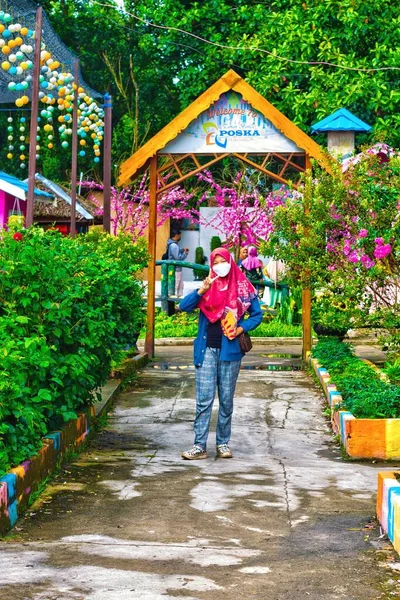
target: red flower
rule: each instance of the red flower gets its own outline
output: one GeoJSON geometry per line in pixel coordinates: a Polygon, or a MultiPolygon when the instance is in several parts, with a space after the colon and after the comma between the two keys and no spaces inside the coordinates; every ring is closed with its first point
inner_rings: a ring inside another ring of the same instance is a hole
{"type": "Polygon", "coordinates": [[[390,159],[389,158],[387,154],[383,152],[378,152],[376,156],[377,156],[378,160],[379,164],[388,163],[390,159]]]}
{"type": "Polygon", "coordinates": [[[14,232],[13,239],[17,241],[21,241],[23,238],[22,234],[20,232],[16,232],[15,234],[14,232]]]}

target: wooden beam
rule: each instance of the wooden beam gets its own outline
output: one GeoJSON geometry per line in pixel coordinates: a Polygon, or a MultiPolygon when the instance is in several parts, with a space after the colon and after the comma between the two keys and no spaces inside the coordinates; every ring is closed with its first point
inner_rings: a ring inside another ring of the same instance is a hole
{"type": "Polygon", "coordinates": [[[311,315],[311,290],[308,288],[304,288],[302,291],[302,359],[306,361],[308,353],[311,351],[312,345],[311,315]]]}
{"type": "Polygon", "coordinates": [[[197,168],[177,179],[159,188],[158,189],[158,193],[164,192],[168,189],[177,185],[184,181],[190,177],[195,175],[200,172],[229,155],[228,153],[224,154],[216,155],[216,158],[208,162],[208,163],[197,168]]]}
{"type": "Polygon", "coordinates": [[[153,156],[150,160],[150,177],[149,200],[149,215],[148,238],[148,246],[150,257],[148,268],[147,312],[147,323],[145,345],[145,350],[151,359],[155,354],[154,350],[155,346],[154,340],[155,320],[155,290],[156,268],[156,247],[157,225],[157,156],[153,156]]]}
{"type": "Polygon", "coordinates": [[[243,155],[238,153],[235,153],[232,155],[239,159],[260,171],[272,178],[286,185],[292,185],[292,187],[297,188],[296,184],[290,181],[285,179],[263,167],[254,162],[243,155]]]}
{"type": "Polygon", "coordinates": [[[79,98],[78,94],[79,82],[79,59],[75,58],[74,61],[74,83],[73,87],[74,91],[72,127],[72,150],[71,173],[71,209],[70,232],[71,237],[75,237],[76,233],[76,207],[77,185],[78,138],[78,129],[77,125],[78,117],[78,110],[79,98]]]}
{"type": "MultiPolygon", "coordinates": [[[[311,289],[307,288],[303,288],[302,293],[302,356],[303,360],[306,360],[308,354],[311,350],[312,346],[312,339],[311,316],[311,289]]],[[[310,157],[307,153],[305,167],[306,165],[306,171],[311,170],[311,162],[310,157]]],[[[308,210],[306,207],[306,213],[308,210]]]]}
{"type": "Polygon", "coordinates": [[[283,155],[279,153],[275,152],[272,154],[281,160],[285,161],[292,166],[301,172],[305,172],[305,167],[303,167],[291,161],[292,157],[297,155],[304,156],[304,154],[296,153],[291,153],[288,158],[283,155]]]}
{"type": "Polygon", "coordinates": [[[40,66],[41,60],[41,50],[43,11],[42,7],[38,6],[36,10],[35,31],[34,54],[34,63],[32,79],[31,110],[30,130],[29,153],[28,178],[28,186],[26,216],[26,227],[30,227],[33,223],[34,201],[34,195],[36,168],[36,154],[38,117],[39,99],[40,66]]]}
{"type": "Polygon", "coordinates": [[[110,94],[106,93],[104,96],[104,133],[103,156],[103,229],[110,234],[111,230],[111,208],[110,204],[111,200],[111,181],[112,159],[112,98],[110,94]]]}

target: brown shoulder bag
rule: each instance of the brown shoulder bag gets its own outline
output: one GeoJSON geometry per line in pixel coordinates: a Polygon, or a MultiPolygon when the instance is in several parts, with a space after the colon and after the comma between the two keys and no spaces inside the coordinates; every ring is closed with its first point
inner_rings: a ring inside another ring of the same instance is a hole
{"type": "Polygon", "coordinates": [[[245,353],[249,352],[252,348],[252,342],[250,337],[248,333],[246,332],[242,332],[238,337],[239,342],[241,350],[245,353]]]}

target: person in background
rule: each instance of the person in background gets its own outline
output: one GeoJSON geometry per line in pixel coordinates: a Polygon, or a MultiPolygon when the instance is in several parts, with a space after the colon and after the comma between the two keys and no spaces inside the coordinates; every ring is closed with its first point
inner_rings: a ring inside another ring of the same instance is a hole
{"type": "MultiPolygon", "coordinates": [[[[171,236],[167,243],[168,260],[178,260],[183,261],[187,258],[189,250],[188,248],[181,249],[179,245],[179,241],[181,240],[181,231],[177,230],[171,230],[171,236]]],[[[176,296],[181,297],[183,296],[183,286],[184,288],[182,266],[176,266],[175,273],[176,296]]]]}
{"type": "Polygon", "coordinates": [[[263,274],[262,269],[263,269],[263,265],[262,261],[258,258],[258,254],[257,250],[255,246],[250,246],[248,250],[248,257],[242,261],[241,269],[245,275],[249,280],[256,288],[260,296],[264,290],[263,286],[258,285],[264,282],[263,274]]]}
{"type": "Polygon", "coordinates": [[[284,263],[280,260],[276,260],[273,257],[264,268],[263,271],[264,280],[270,285],[264,287],[263,303],[266,304],[272,308],[276,308],[277,304],[281,305],[285,299],[289,294],[289,289],[286,283],[283,282],[286,268],[284,263]]]}
{"type": "Polygon", "coordinates": [[[248,256],[248,248],[246,247],[241,247],[239,252],[239,256],[237,264],[238,267],[241,267],[243,260],[245,260],[248,256]]]}
{"type": "Polygon", "coordinates": [[[211,254],[210,259],[211,271],[199,289],[190,293],[181,301],[179,306],[182,311],[190,312],[197,308],[200,308],[198,333],[194,345],[194,356],[196,387],[196,414],[194,424],[194,445],[190,450],[182,452],[182,458],[189,460],[206,459],[208,455],[206,450],[213,404],[217,388],[219,399],[218,421],[216,431],[217,457],[222,458],[232,458],[232,453],[229,447],[234,393],[243,354],[237,337],[244,331],[249,331],[257,327],[262,322],[262,314],[255,289],[238,268],[228,250],[218,247],[211,254]],[[248,311],[249,316],[245,321],[244,316],[248,311]]]}

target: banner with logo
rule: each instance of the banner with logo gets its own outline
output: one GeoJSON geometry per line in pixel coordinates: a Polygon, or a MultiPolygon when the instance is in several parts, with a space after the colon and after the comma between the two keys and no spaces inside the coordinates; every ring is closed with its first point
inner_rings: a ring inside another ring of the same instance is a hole
{"type": "Polygon", "coordinates": [[[201,153],[205,154],[216,153],[233,153],[304,152],[296,144],[277,130],[273,124],[247,102],[237,92],[228,92],[221,95],[219,99],[207,110],[202,113],[181,133],[165,147],[159,151],[159,154],[170,154],[201,153]]]}

